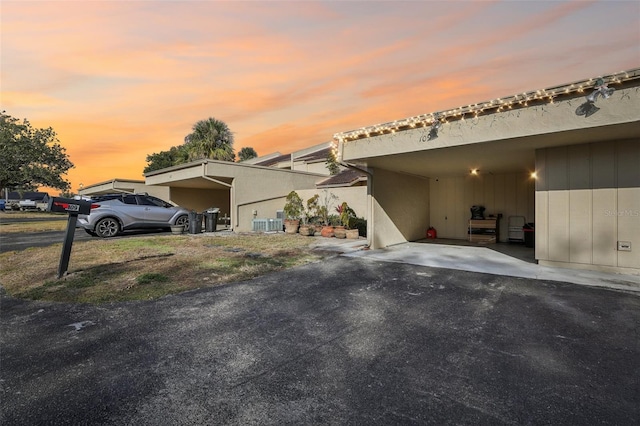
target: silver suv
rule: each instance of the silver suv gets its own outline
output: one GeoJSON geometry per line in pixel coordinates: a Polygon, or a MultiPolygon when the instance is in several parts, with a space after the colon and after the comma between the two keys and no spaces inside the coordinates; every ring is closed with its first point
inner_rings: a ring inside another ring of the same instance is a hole
{"type": "Polygon", "coordinates": [[[89,215],[79,215],[76,226],[84,229],[87,233],[105,238],[115,236],[125,230],[149,228],[168,228],[173,225],[183,226],[185,231],[188,230],[189,218],[189,210],[181,207],[177,207],[158,198],[145,194],[107,194],[91,197],[91,211],[89,215]]]}

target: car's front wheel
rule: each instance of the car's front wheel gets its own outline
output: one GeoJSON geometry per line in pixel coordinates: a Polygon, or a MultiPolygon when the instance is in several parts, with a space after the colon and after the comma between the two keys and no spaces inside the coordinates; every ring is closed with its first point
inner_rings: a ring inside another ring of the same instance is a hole
{"type": "Polygon", "coordinates": [[[120,231],[120,227],[119,223],[116,219],[112,218],[103,218],[97,222],[95,229],[95,233],[100,237],[105,238],[116,236],[120,231]]]}
{"type": "Polygon", "coordinates": [[[188,232],[189,224],[189,220],[187,215],[181,215],[183,216],[179,216],[176,220],[176,225],[181,226],[183,226],[184,232],[188,232]]]}

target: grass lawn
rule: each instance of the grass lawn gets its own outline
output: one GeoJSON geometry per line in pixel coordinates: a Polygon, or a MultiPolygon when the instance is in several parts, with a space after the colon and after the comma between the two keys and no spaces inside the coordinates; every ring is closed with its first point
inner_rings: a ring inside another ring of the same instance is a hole
{"type": "Polygon", "coordinates": [[[0,212],[0,232],[5,233],[30,232],[57,231],[64,231],[67,226],[67,215],[45,212],[32,212],[10,211],[0,212]],[[20,222],[11,222],[10,219],[38,219],[37,221],[31,222],[26,221],[20,222]]]}
{"type": "Polygon", "coordinates": [[[118,301],[151,299],[174,293],[236,281],[246,280],[257,276],[323,259],[327,254],[310,249],[313,238],[279,233],[275,234],[179,235],[155,235],[146,237],[106,239],[74,242],[67,275],[60,279],[55,278],[59,262],[62,244],[0,254],[0,283],[10,295],[20,298],[66,302],[103,303],[118,301]]]}

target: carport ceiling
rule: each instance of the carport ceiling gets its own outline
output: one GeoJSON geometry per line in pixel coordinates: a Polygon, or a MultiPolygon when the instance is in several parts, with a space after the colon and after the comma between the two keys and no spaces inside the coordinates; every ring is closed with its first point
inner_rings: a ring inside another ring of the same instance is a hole
{"type": "Polygon", "coordinates": [[[466,176],[472,169],[478,169],[481,174],[491,174],[521,172],[531,172],[535,170],[535,149],[595,142],[636,138],[640,133],[640,123],[636,122],[622,125],[610,126],[567,132],[537,135],[523,138],[502,140],[446,148],[430,149],[399,154],[359,159],[353,163],[368,167],[384,169],[392,171],[426,177],[466,176]]]}
{"type": "MultiPolygon", "coordinates": [[[[227,190],[230,188],[213,181],[206,179],[202,177],[193,177],[181,180],[177,180],[165,183],[164,186],[168,186],[182,188],[204,189],[227,190]]],[[[212,177],[212,179],[218,180],[226,183],[231,184],[233,180],[232,178],[224,177],[212,177]]]]}

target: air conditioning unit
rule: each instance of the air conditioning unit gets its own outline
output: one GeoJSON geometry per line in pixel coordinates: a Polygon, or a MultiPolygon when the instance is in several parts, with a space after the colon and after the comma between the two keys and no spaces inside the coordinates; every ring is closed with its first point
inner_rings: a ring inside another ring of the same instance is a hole
{"type": "Polygon", "coordinates": [[[275,219],[252,219],[252,232],[264,232],[283,231],[283,220],[277,218],[275,219]]]}

